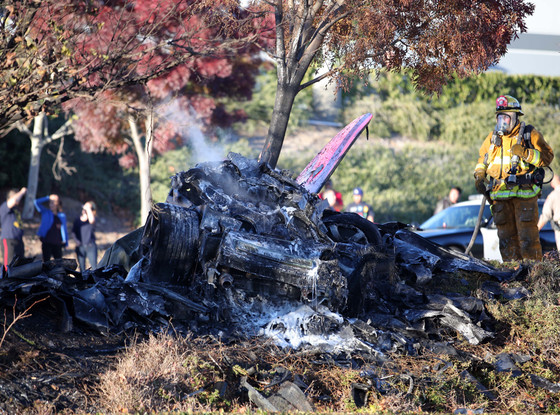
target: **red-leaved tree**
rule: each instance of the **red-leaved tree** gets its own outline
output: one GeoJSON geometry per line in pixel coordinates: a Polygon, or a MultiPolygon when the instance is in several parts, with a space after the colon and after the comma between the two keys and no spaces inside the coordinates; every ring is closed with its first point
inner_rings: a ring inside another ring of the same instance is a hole
{"type": "Polygon", "coordinates": [[[190,0],[7,0],[0,3],[0,136],[13,128],[15,122],[30,120],[41,112],[58,108],[61,103],[76,97],[91,96],[110,89],[146,82],[194,58],[226,53],[234,54],[249,41],[254,40],[255,34],[242,28],[244,21],[238,18],[232,0],[217,2],[190,0]],[[223,16],[228,16],[227,25],[222,24],[219,31],[208,31],[208,22],[222,23],[223,16]]]}
{"type": "MultiPolygon", "coordinates": [[[[190,123],[196,122],[210,131],[211,127],[226,127],[245,116],[242,111],[227,110],[223,100],[230,98],[249,100],[260,60],[256,55],[260,43],[255,41],[257,29],[244,27],[246,16],[238,12],[238,23],[224,26],[219,18],[209,18],[225,11],[222,5],[198,8],[196,14],[186,15],[166,27],[163,32],[151,34],[155,39],[196,27],[196,36],[189,45],[191,58],[149,81],[107,90],[93,100],[88,98],[73,99],[65,104],[64,108],[73,114],[75,136],[85,151],[108,151],[121,155],[120,162],[124,167],[139,166],[141,201],[141,221],[145,221],[151,207],[150,172],[151,154],[164,152],[184,143],[190,123]],[[223,49],[217,39],[227,39],[223,49]],[[236,44],[235,54],[232,53],[231,44],[236,44]]],[[[155,59],[156,64],[163,58],[154,54],[135,70],[141,71],[155,59]]],[[[131,7],[128,12],[139,15],[139,22],[144,20],[145,9],[131,7]]]]}
{"type": "MultiPolygon", "coordinates": [[[[184,87],[185,81],[197,83],[208,74],[212,77],[227,69],[226,58],[247,53],[247,44],[252,44],[257,37],[255,28],[238,11],[235,2],[228,0],[214,4],[210,2],[194,0],[6,0],[0,6],[0,136],[16,126],[29,135],[36,151],[30,169],[28,188],[25,205],[30,207],[37,187],[37,175],[32,171],[38,171],[41,149],[52,138],[45,134],[44,115],[57,110],[63,103],[73,99],[119,102],[117,106],[128,109],[124,123],[131,126],[141,112],[149,111],[160,98],[184,87]],[[160,82],[161,90],[154,88],[146,94],[149,82],[167,74],[170,80],[164,84],[160,82]],[[126,103],[130,94],[135,98],[135,107],[126,103]],[[223,65],[222,69],[197,69],[223,65]]],[[[116,151],[122,150],[127,144],[115,144],[116,151]]],[[[137,128],[140,136],[145,129],[137,128]]],[[[145,152],[149,154],[149,143],[145,152]]]]}

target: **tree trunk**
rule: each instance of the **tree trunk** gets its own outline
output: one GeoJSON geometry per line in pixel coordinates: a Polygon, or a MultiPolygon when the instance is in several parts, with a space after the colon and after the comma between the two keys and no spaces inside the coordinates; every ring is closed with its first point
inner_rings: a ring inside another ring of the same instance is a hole
{"type": "MultiPolygon", "coordinates": [[[[293,37],[288,45],[286,44],[284,18],[284,2],[277,0],[275,3],[276,37],[277,88],[271,122],[263,149],[259,157],[259,161],[266,163],[272,168],[276,167],[284,141],[290,115],[295,98],[299,91],[307,86],[301,84],[311,63],[320,47],[329,28],[334,23],[326,23],[320,30],[316,30],[313,25],[313,21],[323,2],[303,2],[301,6],[301,14],[291,29],[293,37]]],[[[339,4],[331,6],[331,11],[335,17],[340,8],[339,4]]],[[[289,8],[293,10],[293,3],[289,8]]]]}
{"type": "Polygon", "coordinates": [[[150,166],[151,152],[153,144],[153,116],[151,112],[146,121],[146,133],[145,142],[143,145],[138,128],[136,119],[131,115],[128,118],[129,124],[131,131],[131,136],[137,156],[139,164],[139,175],[141,199],[141,223],[144,224],[150,211],[152,204],[151,184],[150,173],[150,166]]]}
{"type": "Polygon", "coordinates": [[[38,185],[40,165],[40,159],[43,148],[46,142],[45,137],[45,133],[47,130],[47,118],[45,114],[41,112],[34,120],[33,132],[22,130],[29,135],[31,146],[31,153],[28,177],[27,191],[22,214],[23,219],[28,220],[32,218],[35,210],[34,205],[34,201],[36,198],[38,185]]]}
{"type": "Polygon", "coordinates": [[[27,189],[22,216],[23,219],[28,220],[32,218],[35,211],[34,202],[37,196],[38,183],[40,168],[40,160],[43,148],[49,143],[61,138],[71,133],[71,126],[72,120],[70,119],[52,135],[48,131],[48,119],[44,112],[34,118],[33,133],[24,124],[20,123],[17,127],[19,131],[25,134],[29,137],[31,144],[31,152],[30,163],[28,173],[28,182],[27,189]]]}
{"type": "Polygon", "coordinates": [[[259,157],[259,161],[266,163],[272,168],[276,167],[279,158],[286,132],[292,107],[298,91],[299,81],[296,85],[279,82],[276,93],[275,102],[270,125],[264,146],[259,157]]]}

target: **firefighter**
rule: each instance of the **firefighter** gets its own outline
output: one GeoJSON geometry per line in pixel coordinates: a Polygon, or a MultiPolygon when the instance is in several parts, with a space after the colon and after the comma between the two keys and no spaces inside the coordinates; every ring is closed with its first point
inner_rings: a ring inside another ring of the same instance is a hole
{"type": "Polygon", "coordinates": [[[542,252],[537,225],[539,216],[537,200],[541,193],[544,172],[542,168],[550,164],[554,156],[551,148],[537,129],[520,121],[520,117],[524,114],[517,99],[509,95],[502,95],[496,99],[496,128],[485,139],[479,151],[479,157],[474,173],[477,191],[487,196],[491,205],[491,209],[498,232],[500,250],[503,261],[526,260],[542,260],[542,252]]]}

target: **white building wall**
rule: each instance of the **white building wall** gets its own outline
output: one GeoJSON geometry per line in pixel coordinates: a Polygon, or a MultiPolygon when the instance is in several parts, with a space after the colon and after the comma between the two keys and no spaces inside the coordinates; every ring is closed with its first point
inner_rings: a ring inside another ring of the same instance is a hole
{"type": "Polygon", "coordinates": [[[508,52],[493,69],[502,71],[508,74],[530,74],[546,76],[560,76],[560,0],[530,0],[535,6],[534,14],[526,19],[527,32],[520,34],[518,39],[514,40],[508,47],[508,52]]]}

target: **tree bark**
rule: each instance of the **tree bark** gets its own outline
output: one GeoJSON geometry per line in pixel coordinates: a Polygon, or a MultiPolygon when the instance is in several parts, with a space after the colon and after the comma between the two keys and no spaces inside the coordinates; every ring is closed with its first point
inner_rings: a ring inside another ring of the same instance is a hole
{"type": "Polygon", "coordinates": [[[259,161],[268,164],[271,168],[275,168],[277,164],[283,144],[284,139],[289,120],[290,114],[297,92],[297,86],[289,85],[282,85],[278,84],[274,107],[272,114],[271,121],[267,136],[263,148],[259,157],[259,161]]]}
{"type": "Polygon", "coordinates": [[[45,144],[45,132],[47,129],[47,119],[45,113],[41,112],[34,120],[33,132],[31,132],[26,128],[31,144],[31,152],[28,179],[27,189],[22,216],[23,219],[28,220],[32,218],[35,210],[33,202],[36,198],[38,183],[40,164],[40,159],[43,148],[45,144]]]}
{"type": "Polygon", "coordinates": [[[138,127],[136,118],[132,115],[128,116],[128,120],[131,132],[131,136],[137,156],[139,165],[139,175],[141,198],[141,223],[144,224],[148,216],[152,203],[150,171],[150,163],[153,144],[153,114],[150,112],[146,120],[146,132],[145,143],[142,142],[138,127]]]}
{"type": "MultiPolygon", "coordinates": [[[[332,26],[346,15],[343,11],[344,2],[334,2],[325,9],[325,17],[318,26],[314,26],[314,21],[324,5],[323,1],[301,3],[296,13],[291,13],[299,17],[292,20],[286,18],[284,11],[284,3],[279,0],[274,3],[276,27],[276,54],[275,59],[277,63],[277,89],[271,122],[263,149],[259,157],[259,161],[266,163],[272,168],[276,167],[283,144],[291,110],[296,96],[302,89],[318,81],[321,77],[302,85],[304,77],[311,63],[322,45],[326,35],[332,26]],[[287,44],[285,28],[287,22],[291,35],[291,41],[287,44]]],[[[295,5],[291,2],[288,9],[295,9],[295,5]]]]}
{"type": "Polygon", "coordinates": [[[45,113],[41,112],[34,120],[33,131],[29,130],[29,128],[22,123],[17,124],[19,131],[25,134],[29,137],[31,144],[31,151],[30,162],[28,172],[28,180],[27,189],[22,216],[23,219],[28,220],[32,218],[35,212],[34,201],[37,197],[37,193],[40,167],[40,160],[42,151],[46,144],[61,138],[71,132],[70,128],[71,120],[68,121],[54,133],[51,136],[48,131],[48,119],[45,113]]]}

